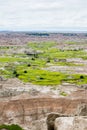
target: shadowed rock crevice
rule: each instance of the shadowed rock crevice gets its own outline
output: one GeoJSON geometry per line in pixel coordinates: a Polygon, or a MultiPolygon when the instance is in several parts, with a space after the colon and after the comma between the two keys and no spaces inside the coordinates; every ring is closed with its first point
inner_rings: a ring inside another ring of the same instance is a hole
{"type": "MultiPolygon", "coordinates": [[[[60,113],[51,113],[48,115],[48,117],[47,117],[47,130],[56,130],[56,127],[55,127],[55,122],[57,118],[57,120],[60,120],[63,119],[63,116],[65,120],[67,119],[67,120],[70,119],[72,125],[73,124],[73,120],[75,119],[75,121],[78,119],[79,120],[79,117],[82,118],[81,120],[86,119],[87,120],[87,105],[86,104],[81,104],[78,107],[76,112],[78,113],[76,115],[73,114],[73,115],[70,115],[68,114],[67,116],[66,114],[60,114],[60,113]],[[68,118],[69,117],[69,118],[68,118]]],[[[75,127],[76,127],[76,124],[75,124],[75,127]]],[[[64,125],[64,124],[61,124],[64,125]]],[[[63,122],[62,122],[63,123],[63,122]]],[[[75,123],[76,123],[76,122],[75,123]]],[[[67,125],[68,125],[68,124],[67,125]]]]}
{"type": "Polygon", "coordinates": [[[48,130],[55,130],[55,126],[54,126],[56,118],[60,117],[64,117],[66,116],[58,113],[52,113],[48,115],[47,120],[47,126],[48,130]]]}

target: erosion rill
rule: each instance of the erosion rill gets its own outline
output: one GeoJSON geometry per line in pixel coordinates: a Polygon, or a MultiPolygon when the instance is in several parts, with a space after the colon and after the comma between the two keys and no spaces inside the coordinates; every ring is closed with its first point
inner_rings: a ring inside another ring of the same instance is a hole
{"type": "MultiPolygon", "coordinates": [[[[77,97],[73,97],[72,99],[72,96],[64,98],[43,97],[28,98],[21,95],[21,96],[9,99],[4,99],[0,100],[0,124],[17,124],[21,126],[26,130],[65,130],[87,130],[87,117],[86,119],[87,113],[87,99],[84,94],[83,99],[82,97],[78,97],[78,93],[77,92],[77,97]],[[80,129],[79,127],[80,125],[80,129]]],[[[84,91],[81,91],[81,93],[84,93],[84,91]]]]}

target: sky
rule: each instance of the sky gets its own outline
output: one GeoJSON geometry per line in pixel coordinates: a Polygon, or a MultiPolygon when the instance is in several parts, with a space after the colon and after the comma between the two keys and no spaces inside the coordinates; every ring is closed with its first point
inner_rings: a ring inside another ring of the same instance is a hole
{"type": "Polygon", "coordinates": [[[19,31],[24,30],[28,31],[37,30],[70,30],[68,29],[75,30],[86,30],[87,32],[87,0],[0,0],[0,30],[15,30],[19,31]]]}

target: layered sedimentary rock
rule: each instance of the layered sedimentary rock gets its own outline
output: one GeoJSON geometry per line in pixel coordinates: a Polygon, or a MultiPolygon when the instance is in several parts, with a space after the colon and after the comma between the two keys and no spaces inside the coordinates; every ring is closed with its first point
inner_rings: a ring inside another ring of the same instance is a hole
{"type": "MultiPolygon", "coordinates": [[[[31,92],[27,90],[32,90],[32,86],[30,89],[31,84],[25,87],[21,82],[16,83],[17,80],[16,79],[14,83],[14,80],[10,80],[6,81],[1,81],[0,96],[0,124],[17,124],[23,127],[24,129],[25,130],[50,130],[59,129],[59,126],[55,126],[55,122],[58,118],[58,121],[63,117],[67,119],[69,119],[71,117],[73,118],[79,116],[87,116],[87,100],[86,93],[87,95],[87,90],[80,90],[66,97],[57,96],[57,94],[47,94],[49,93],[44,94],[40,91],[39,90],[39,94],[37,90],[31,92]],[[21,88],[19,87],[20,85],[21,87],[21,88]],[[33,92],[33,94],[31,93],[33,92]],[[15,87],[12,87],[13,86],[15,87]]],[[[37,86],[33,86],[34,89],[37,86]]],[[[61,130],[61,125],[60,128],[61,130]]],[[[67,123],[68,125],[68,122],[67,123]]]]}
{"type": "Polygon", "coordinates": [[[34,121],[39,121],[43,119],[49,115],[49,114],[54,112],[59,113],[61,113],[67,115],[83,115],[81,116],[87,115],[87,99],[80,99],[64,98],[54,98],[48,97],[50,98],[44,97],[46,98],[42,97],[28,98],[20,97],[22,98],[15,98],[10,100],[6,100],[6,99],[2,101],[1,99],[0,102],[0,124],[6,123],[10,124],[15,123],[13,124],[18,124],[27,126],[28,129],[31,129],[32,127],[32,123],[36,122],[34,121]]]}

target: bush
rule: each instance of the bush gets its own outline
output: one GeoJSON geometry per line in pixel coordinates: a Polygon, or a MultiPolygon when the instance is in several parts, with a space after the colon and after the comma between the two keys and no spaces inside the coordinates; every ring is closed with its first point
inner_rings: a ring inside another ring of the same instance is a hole
{"type": "Polygon", "coordinates": [[[26,69],[24,72],[25,73],[27,73],[26,69]]]}
{"type": "Polygon", "coordinates": [[[30,64],[26,65],[29,67],[32,65],[30,64]]]}
{"type": "Polygon", "coordinates": [[[16,74],[15,77],[18,77],[19,75],[20,74],[16,74]]]}
{"type": "Polygon", "coordinates": [[[84,79],[84,76],[82,75],[81,74],[80,79],[84,79]]]}
{"type": "Polygon", "coordinates": [[[0,126],[0,130],[4,129],[9,130],[24,130],[19,126],[14,124],[10,125],[6,125],[4,124],[0,126]]]}
{"type": "Polygon", "coordinates": [[[14,69],[13,74],[17,74],[17,71],[15,70],[14,69]]]}
{"type": "Polygon", "coordinates": [[[35,58],[30,59],[33,60],[35,60],[35,58]]]}

